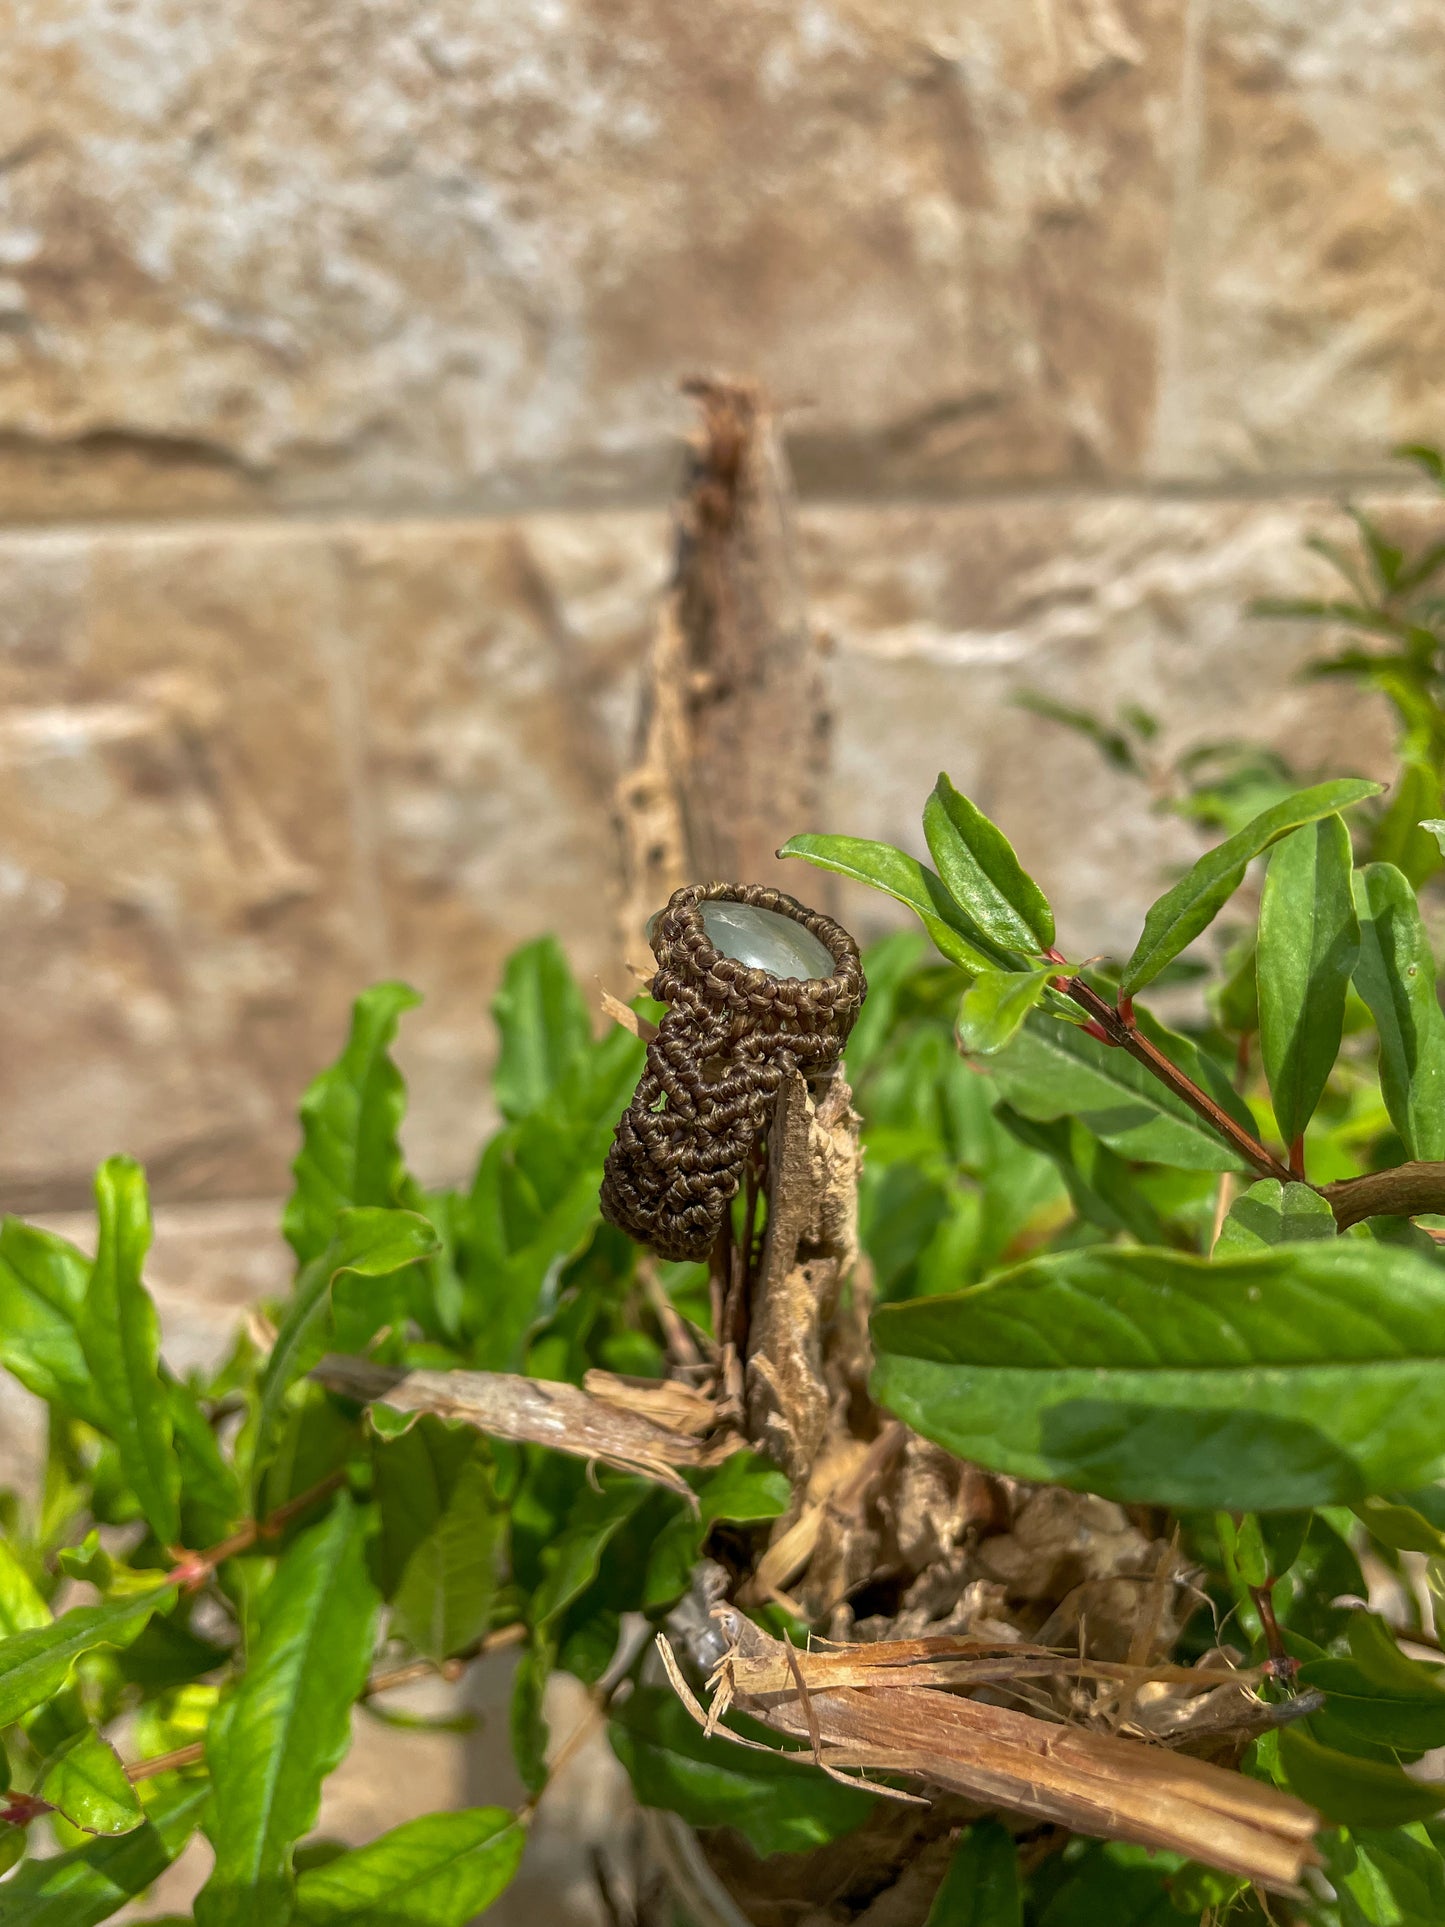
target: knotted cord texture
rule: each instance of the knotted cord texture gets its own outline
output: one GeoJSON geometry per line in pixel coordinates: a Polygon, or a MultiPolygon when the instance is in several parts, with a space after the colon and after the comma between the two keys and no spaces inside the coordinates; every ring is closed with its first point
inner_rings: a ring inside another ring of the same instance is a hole
{"type": "Polygon", "coordinates": [[[832,1069],[842,1050],[867,990],[857,945],[838,923],[772,888],[715,883],[678,889],[658,919],[650,942],[659,965],[649,991],[669,1008],[647,1050],[645,1066],[631,1104],[620,1120],[605,1165],[600,1207],[607,1220],[666,1259],[697,1260],[707,1257],[742,1181],[749,1151],[770,1120],[780,1083],[790,1068],[812,1077],[832,1069]],[[790,917],[812,932],[835,958],[834,974],[820,979],[781,978],[720,954],[705,932],[700,905],[720,899],[750,905],[790,917]]]}

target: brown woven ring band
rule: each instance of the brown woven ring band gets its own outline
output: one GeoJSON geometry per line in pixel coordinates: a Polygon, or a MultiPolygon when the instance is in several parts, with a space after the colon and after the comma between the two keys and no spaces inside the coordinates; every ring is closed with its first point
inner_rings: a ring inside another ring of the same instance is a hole
{"type": "Polygon", "coordinates": [[[771,1118],[778,1090],[787,1069],[815,1077],[836,1065],[867,990],[856,942],[838,923],[772,888],[714,883],[677,890],[657,920],[650,941],[659,965],[649,990],[669,1008],[647,1050],[645,1066],[631,1104],[620,1120],[605,1165],[600,1207],[608,1221],[667,1259],[705,1259],[740,1186],[749,1152],[771,1118]],[[706,934],[700,905],[720,899],[765,909],[796,921],[818,938],[834,958],[834,973],[826,978],[782,978],[721,954],[706,934]]]}

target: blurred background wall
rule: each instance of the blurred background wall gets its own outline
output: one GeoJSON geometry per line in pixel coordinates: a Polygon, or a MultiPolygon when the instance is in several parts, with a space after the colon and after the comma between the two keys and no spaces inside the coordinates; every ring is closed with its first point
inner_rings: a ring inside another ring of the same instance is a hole
{"type": "MultiPolygon", "coordinates": [[[[275,1226],[300,1086],[336,1050],[356,988],[401,973],[427,996],[406,1030],[413,1158],[428,1178],[459,1177],[487,1120],[488,999],[509,946],[553,927],[590,976],[613,969],[613,784],[629,753],[640,668],[669,555],[666,505],[688,416],[677,378],[713,365],[761,377],[786,413],[812,607],[834,641],[835,773],[826,826],[916,843],[920,802],[940,766],[1003,821],[1057,900],[1073,952],[1120,946],[1191,835],[1077,740],[1012,705],[1023,686],[1108,711],[1128,699],[1158,712],[1173,746],[1245,728],[1316,764],[1372,769],[1389,738],[1367,705],[1292,678],[1318,637],[1247,618],[1250,597],[1319,587],[1303,535],[1338,524],[1343,495],[1390,508],[1392,443],[1445,434],[1445,16],[1437,0],[384,0],[0,0],[0,1203],[88,1235],[89,1171],[116,1148],[146,1160],[159,1208],[154,1278],[177,1362],[214,1349],[246,1302],[281,1276],[275,1226]]],[[[842,906],[865,934],[876,905],[842,906]]]]}

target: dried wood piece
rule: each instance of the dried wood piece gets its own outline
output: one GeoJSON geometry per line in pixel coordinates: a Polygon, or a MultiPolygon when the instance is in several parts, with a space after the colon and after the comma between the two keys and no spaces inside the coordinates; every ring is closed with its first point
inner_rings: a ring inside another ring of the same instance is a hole
{"type": "Polygon", "coordinates": [[[791,482],[769,405],[755,383],[719,376],[698,378],[685,385],[702,406],[702,430],[693,446],[676,513],[676,566],[656,631],[646,687],[637,761],[616,792],[624,866],[623,955],[652,975],[642,931],[647,918],[684,883],[700,878],[736,877],[781,883],[773,852],[800,825],[817,819],[830,728],[822,697],[821,649],[808,620],[797,557],[791,482]]]}
{"type": "Polygon", "coordinates": [[[843,1289],[857,1262],[858,1120],[842,1070],[834,1070],[814,1094],[796,1071],[784,1077],[769,1137],[769,1218],[760,1270],[751,1293],[745,1399],[750,1435],[763,1444],[798,1486],[807,1482],[827,1432],[832,1397],[826,1373],[825,1341],[843,1289]]]}
{"type": "MultiPolygon", "coordinates": [[[[1319,1859],[1312,1842],[1321,1818],[1294,1797],[1217,1766],[1136,1739],[1054,1722],[1009,1707],[979,1702],[933,1683],[940,1677],[996,1685],[995,1667],[1011,1662],[1015,1679],[1061,1656],[1008,1649],[990,1656],[965,1641],[909,1641],[797,1654],[730,1608],[719,1607],[715,1615],[734,1643],[709,1682],[715,1696],[708,1712],[691,1695],[664,1636],[658,1646],[674,1687],[706,1729],[728,1734],[720,1718],[734,1704],[778,1733],[808,1741],[820,1766],[834,1774],[892,1772],[977,1802],[1094,1835],[1178,1852],[1278,1892],[1298,1894],[1301,1873],[1319,1859]]],[[[1115,1664],[1109,1674],[1136,1674],[1139,1669],[1115,1664]]],[[[1166,1667],[1166,1678],[1192,1670],[1166,1667]]]]}
{"type": "MultiPolygon", "coordinates": [[[[677,1468],[710,1468],[740,1448],[739,1438],[725,1433],[707,1440],[692,1430],[665,1423],[639,1409],[631,1388],[615,1380],[604,1398],[570,1384],[481,1371],[399,1371],[363,1359],[328,1354],[310,1375],[328,1388],[365,1404],[379,1403],[397,1411],[435,1416],[472,1425],[490,1436],[540,1445],[647,1477],[691,1500],[693,1496],[677,1468]]],[[[687,1389],[669,1385],[665,1389],[669,1414],[675,1415],[678,1395],[687,1402],[689,1427],[697,1425],[700,1416],[687,1389]]]]}

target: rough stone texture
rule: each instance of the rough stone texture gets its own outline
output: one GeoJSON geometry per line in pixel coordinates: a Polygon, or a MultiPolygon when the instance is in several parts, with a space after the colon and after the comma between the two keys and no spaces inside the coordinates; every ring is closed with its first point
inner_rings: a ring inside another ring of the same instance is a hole
{"type": "MultiPolygon", "coordinates": [[[[834,689],[840,725],[831,827],[895,842],[926,855],[919,825],[922,800],[940,768],[1003,825],[1057,907],[1061,942],[1071,955],[1127,954],[1170,866],[1191,862],[1205,841],[1173,815],[1150,813],[1151,793],[1135,779],[1114,773],[1082,737],[1018,707],[1017,694],[1033,690],[1113,720],[1122,704],[1140,704],[1163,725],[1155,750],[1162,766],[1185,748],[1237,737],[1273,744],[1305,771],[1388,773],[1391,736],[1384,701],[1330,683],[1299,681],[1296,671],[1326,640],[1314,624],[1265,622],[1247,614],[1254,596],[1319,593],[1331,578],[1301,543],[1313,530],[1344,536],[1338,509],[1322,498],[1271,503],[1080,499],[1069,503],[999,503],[942,509],[824,512],[805,518],[806,566],[815,585],[814,606],[838,639],[834,689]]],[[[887,901],[850,885],[842,913],[861,936],[879,927],[887,901]]],[[[1416,519],[1413,503],[1380,504],[1402,527],[1416,519]]]]}
{"type": "Polygon", "coordinates": [[[53,9],[39,0],[2,0],[0,21],[0,506],[19,514],[204,508],[276,498],[576,499],[663,486],[671,476],[676,376],[716,361],[762,376],[799,415],[799,472],[838,488],[1135,468],[1148,441],[1178,119],[1182,32],[1175,0],[1057,0],[1037,10],[1006,0],[748,0],[718,20],[685,0],[386,0],[359,10],[330,0],[243,0],[209,11],[175,0],[53,9]]]}
{"type": "MultiPolygon", "coordinates": [[[[365,981],[396,972],[417,983],[427,1003],[405,1021],[402,1056],[415,1088],[408,1144],[428,1180],[463,1177],[489,1117],[490,997],[508,949],[544,928],[559,930],[587,984],[624,983],[611,955],[615,861],[609,795],[631,728],[636,678],[667,554],[663,518],[639,513],[400,523],[237,524],[186,531],[17,534],[0,540],[0,883],[6,895],[6,943],[0,947],[0,1195],[11,1208],[83,1208],[94,1162],[117,1148],[144,1158],[162,1201],[281,1193],[300,1088],[340,1045],[350,998],[365,981]]],[[[832,635],[838,769],[826,825],[920,846],[918,812],[940,766],[1000,818],[1055,897],[1070,944],[1083,953],[1129,945],[1166,864],[1192,853],[1195,839],[1070,734],[1017,710],[1012,696],[1027,686],[1110,713],[1125,699],[1159,711],[1171,746],[1238,732],[1251,676],[1248,727],[1318,765],[1377,768],[1387,741],[1382,712],[1350,693],[1290,680],[1311,633],[1246,618],[1249,597],[1320,582],[1302,536],[1339,518],[1328,501],[1181,503],[1081,498],[906,508],[815,508],[802,516],[803,561],[814,613],[832,635]]],[[[839,906],[864,935],[887,921],[886,902],[851,890],[839,906]]],[[[832,886],[798,866],[795,887],[826,905],[832,886]]]]}
{"type": "Polygon", "coordinates": [[[15,1210],[80,1206],[97,1159],[121,1147],[144,1159],[161,1198],[276,1194],[294,1146],[294,1108],[302,1083],[339,1048],[351,996],[366,981],[401,970],[434,1000],[409,1026],[422,1165],[454,1175],[473,1152],[491,1043],[486,1006],[505,949],[548,926],[568,932],[584,969],[598,971],[610,940],[610,740],[624,729],[624,664],[639,654],[666,545],[658,517],[526,529],[497,524],[236,526],[171,532],[0,537],[0,884],[7,920],[0,960],[0,1041],[8,1099],[0,1109],[0,1199],[15,1210]]]}
{"type": "Polygon", "coordinates": [[[106,542],[68,533],[0,541],[0,877],[7,926],[3,957],[6,1101],[0,1121],[0,1194],[13,1209],[81,1204],[94,1162],[120,1147],[144,1157],[162,1196],[241,1194],[275,1190],[287,1153],[284,1116],[296,1093],[298,1066],[317,1063],[359,978],[374,973],[372,945],[354,875],[351,779],[326,644],[337,639],[334,558],[310,544],[243,542],[185,533],[106,542]]]}
{"type": "MultiPolygon", "coordinates": [[[[217,1355],[246,1304],[288,1275],[275,1227],[300,1087],[337,1050],[355,989],[395,972],[427,995],[404,1029],[412,1159],[428,1180],[465,1176],[489,1119],[490,997],[510,946],[555,927],[588,983],[628,988],[613,956],[611,787],[633,733],[638,672],[669,554],[662,500],[677,476],[678,376],[715,364],[763,379],[787,412],[812,608],[832,636],[838,760],[826,826],[920,846],[919,806],[940,766],[1001,820],[1053,896],[1070,951],[1124,949],[1163,877],[1199,840],[1076,737],[1014,706],[1025,686],[1108,713],[1128,699],[1159,711],[1171,750],[1240,731],[1287,748],[1307,770],[1386,769],[1389,726],[1377,701],[1292,677],[1319,637],[1244,617],[1249,597],[1321,585],[1302,535],[1336,527],[1342,476],[1377,473],[1391,442],[1444,434],[1445,12],[1419,0],[742,0],[718,18],[682,0],[235,0],[0,0],[0,1208],[43,1213],[88,1247],[90,1170],[116,1148],[146,1160],[159,1203],[151,1275],[176,1365],[217,1355]]],[[[452,1800],[512,1799],[502,1668],[474,1684],[494,1736],[475,1748],[361,1727],[324,1822],[351,1838],[452,1800]]],[[[616,1763],[589,1747],[541,1809],[526,1870],[496,1919],[590,1921],[586,1845],[619,1831],[616,1763]]],[[[870,936],[894,920],[888,903],[797,866],[795,888],[870,936]]],[[[0,1465],[33,1474],[38,1446],[33,1401],[0,1396],[0,1465]]],[[[206,1866],[202,1847],[149,1908],[186,1904],[206,1866]]]]}
{"type": "Polygon", "coordinates": [[[1374,467],[1390,443],[1445,436],[1445,393],[1438,375],[1445,349],[1445,124],[1437,108],[1445,87],[1445,12],[1432,0],[1195,0],[1205,19],[1186,89],[1202,118],[1196,140],[1186,140],[1176,217],[1174,337],[1165,358],[1170,391],[1157,428],[1159,466],[1171,473],[1374,467]]]}

